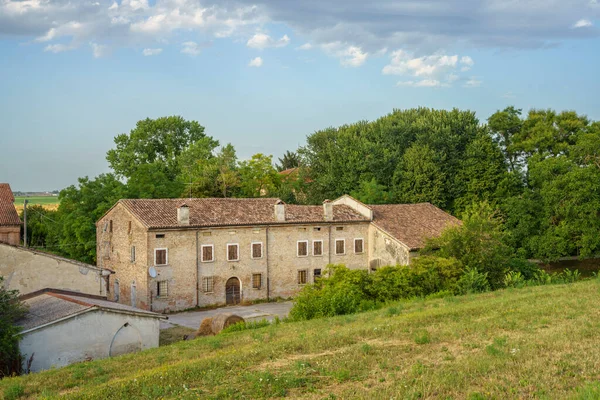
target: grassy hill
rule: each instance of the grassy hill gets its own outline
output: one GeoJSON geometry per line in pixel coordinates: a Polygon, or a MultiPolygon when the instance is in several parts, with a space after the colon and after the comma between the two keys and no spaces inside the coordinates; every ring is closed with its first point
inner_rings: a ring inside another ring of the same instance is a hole
{"type": "Polygon", "coordinates": [[[374,312],[298,323],[284,323],[263,328],[182,342],[137,354],[78,364],[62,369],[0,381],[0,391],[6,398],[51,397],[108,399],[133,398],[256,398],[285,396],[308,398],[440,398],[447,399],[528,398],[600,398],[600,280],[590,280],[573,284],[506,290],[480,295],[400,302],[374,312]]]}

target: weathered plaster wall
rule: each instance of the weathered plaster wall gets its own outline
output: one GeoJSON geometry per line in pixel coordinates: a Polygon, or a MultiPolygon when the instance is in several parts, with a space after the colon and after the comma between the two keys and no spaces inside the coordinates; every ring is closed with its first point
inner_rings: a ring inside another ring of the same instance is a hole
{"type": "Polygon", "coordinates": [[[371,268],[377,268],[382,266],[409,265],[410,260],[415,254],[410,253],[408,247],[404,245],[374,225],[370,225],[369,230],[369,263],[371,268]]]}
{"type": "Polygon", "coordinates": [[[64,258],[19,247],[4,244],[0,244],[0,276],[4,276],[4,285],[9,289],[19,290],[20,294],[28,294],[46,288],[62,289],[102,296],[106,295],[106,280],[101,275],[101,270],[95,267],[64,258]]]}
{"type": "Polygon", "coordinates": [[[21,226],[0,226],[0,243],[5,243],[16,246],[20,244],[20,232],[21,226]]]}
{"type": "Polygon", "coordinates": [[[124,206],[118,204],[97,223],[97,266],[114,270],[115,274],[110,277],[108,298],[129,305],[144,309],[149,309],[149,298],[147,289],[148,281],[148,267],[153,264],[148,263],[147,252],[147,236],[145,227],[134,218],[124,206]],[[131,249],[135,245],[136,260],[131,261],[131,249]],[[110,232],[110,221],[112,221],[112,232],[110,232]],[[132,296],[133,287],[135,287],[135,295],[132,296]],[[131,221],[131,230],[128,228],[131,221]]]}
{"type": "Polygon", "coordinates": [[[25,332],[20,343],[20,350],[26,360],[35,352],[31,368],[33,372],[44,370],[54,367],[62,367],[77,362],[88,360],[104,358],[115,355],[157,347],[159,339],[159,319],[154,317],[144,317],[121,313],[96,310],[29,332],[25,332]]]}

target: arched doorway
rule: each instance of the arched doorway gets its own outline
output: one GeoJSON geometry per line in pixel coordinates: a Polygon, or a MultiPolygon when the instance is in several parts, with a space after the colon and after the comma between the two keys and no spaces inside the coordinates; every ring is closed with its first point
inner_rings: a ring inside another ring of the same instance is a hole
{"type": "Polygon", "coordinates": [[[227,280],[226,285],[226,305],[232,305],[240,303],[241,299],[241,288],[240,281],[237,277],[232,277],[227,280]]]}

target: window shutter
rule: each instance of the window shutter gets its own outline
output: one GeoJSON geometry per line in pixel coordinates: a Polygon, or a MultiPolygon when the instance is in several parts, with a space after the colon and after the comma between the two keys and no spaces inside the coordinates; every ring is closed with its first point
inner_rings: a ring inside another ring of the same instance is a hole
{"type": "Polygon", "coordinates": [[[262,274],[253,274],[252,276],[252,280],[253,288],[258,289],[260,289],[262,285],[262,274]]]}
{"type": "Polygon", "coordinates": [[[232,261],[233,260],[237,260],[238,258],[238,246],[237,244],[235,245],[228,245],[228,260],[232,261]]]}
{"type": "Polygon", "coordinates": [[[298,242],[298,256],[306,256],[308,255],[307,250],[307,242],[305,241],[300,241],[302,242],[298,242]]]}
{"type": "Polygon", "coordinates": [[[206,246],[202,247],[202,261],[209,262],[209,261],[213,261],[213,247],[211,246],[206,246]]]}
{"type": "Polygon", "coordinates": [[[354,250],[355,253],[362,253],[363,251],[363,239],[357,239],[356,241],[355,239],[354,245],[355,249],[354,250]]]}
{"type": "Polygon", "coordinates": [[[322,255],[322,242],[320,241],[314,241],[313,244],[313,255],[318,256],[322,255]]]}
{"type": "Polygon", "coordinates": [[[252,245],[252,257],[255,258],[261,258],[262,256],[262,243],[255,243],[253,244],[252,245]]]}
{"type": "Polygon", "coordinates": [[[163,249],[159,250],[156,250],[156,264],[159,265],[166,265],[166,254],[167,250],[163,249]]]}
{"type": "Polygon", "coordinates": [[[343,240],[337,240],[336,243],[336,254],[344,254],[345,252],[345,241],[343,240]]]}

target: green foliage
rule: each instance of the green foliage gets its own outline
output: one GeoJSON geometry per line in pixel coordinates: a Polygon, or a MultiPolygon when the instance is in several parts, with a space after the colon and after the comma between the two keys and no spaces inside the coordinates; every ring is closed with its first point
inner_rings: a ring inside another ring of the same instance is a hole
{"type": "Polygon", "coordinates": [[[4,285],[4,278],[0,275],[0,379],[7,376],[18,375],[21,373],[23,359],[20,353],[18,343],[20,338],[19,336],[20,328],[16,325],[16,321],[28,312],[25,306],[18,298],[18,291],[14,290],[7,290],[4,285]]]}
{"type": "Polygon", "coordinates": [[[525,286],[526,285],[526,281],[524,277],[522,276],[520,272],[512,271],[510,271],[505,275],[504,280],[504,286],[508,288],[521,288],[525,286]]]}
{"type": "Polygon", "coordinates": [[[293,168],[296,168],[300,166],[300,156],[295,152],[290,151],[286,151],[282,158],[278,158],[279,163],[276,166],[277,171],[281,171],[293,168]]]}
{"type": "Polygon", "coordinates": [[[251,159],[240,163],[239,169],[241,192],[241,197],[262,197],[267,195],[273,191],[279,183],[280,177],[276,170],[272,164],[272,156],[267,156],[259,153],[254,155],[251,159]]]}
{"type": "Polygon", "coordinates": [[[431,239],[423,250],[422,254],[435,254],[441,257],[454,258],[462,263],[465,267],[474,268],[481,273],[485,274],[492,289],[500,288],[505,274],[509,267],[509,260],[514,256],[511,248],[505,244],[505,234],[502,229],[502,222],[493,207],[487,202],[473,204],[463,215],[462,225],[447,228],[439,238],[431,239]]]}
{"type": "MultiPolygon", "coordinates": [[[[56,211],[47,210],[41,205],[27,205],[27,240],[28,246],[35,247],[46,247],[46,245],[50,244],[51,228],[52,225],[56,219],[56,211]]],[[[20,217],[23,222],[24,220],[23,211],[21,212],[20,217]]]]}
{"type": "Polygon", "coordinates": [[[384,267],[371,274],[364,270],[351,270],[341,265],[332,265],[328,267],[329,276],[324,276],[314,284],[305,286],[295,299],[293,307],[290,312],[290,318],[294,320],[300,320],[348,314],[375,309],[390,301],[417,296],[424,296],[434,293],[453,290],[460,275],[462,267],[458,261],[450,259],[444,259],[436,257],[421,257],[415,260],[411,266],[384,267]]]}
{"type": "Polygon", "coordinates": [[[378,184],[375,178],[373,178],[369,181],[364,180],[359,182],[358,190],[352,191],[350,195],[360,201],[366,204],[385,204],[390,202],[390,196],[386,189],[385,185],[378,184]]]}
{"type": "Polygon", "coordinates": [[[269,326],[272,324],[267,320],[263,319],[258,321],[240,322],[229,326],[223,329],[220,333],[225,333],[234,332],[257,329],[269,326]]]}
{"type": "Polygon", "coordinates": [[[490,285],[487,278],[487,273],[479,273],[476,268],[467,268],[462,275],[458,281],[456,291],[459,294],[466,294],[481,293],[486,292],[491,290],[490,285]]]}

